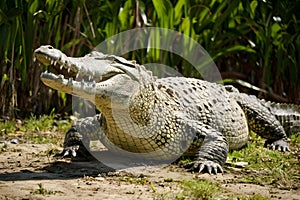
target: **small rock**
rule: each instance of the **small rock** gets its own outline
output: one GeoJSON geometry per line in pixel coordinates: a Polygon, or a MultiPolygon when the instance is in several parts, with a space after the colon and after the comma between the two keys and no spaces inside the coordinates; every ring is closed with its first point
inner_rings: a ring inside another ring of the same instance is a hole
{"type": "Polygon", "coordinates": [[[233,166],[240,168],[243,168],[247,166],[249,164],[246,162],[237,162],[233,163],[233,166]]]}
{"type": "Polygon", "coordinates": [[[16,139],[12,139],[10,142],[13,144],[18,144],[18,140],[16,139]]]}
{"type": "Polygon", "coordinates": [[[79,118],[73,115],[70,116],[71,121],[76,122],[78,119],[79,118]]]}
{"type": "Polygon", "coordinates": [[[104,177],[95,177],[95,180],[102,181],[106,180],[105,179],[104,177]]]}

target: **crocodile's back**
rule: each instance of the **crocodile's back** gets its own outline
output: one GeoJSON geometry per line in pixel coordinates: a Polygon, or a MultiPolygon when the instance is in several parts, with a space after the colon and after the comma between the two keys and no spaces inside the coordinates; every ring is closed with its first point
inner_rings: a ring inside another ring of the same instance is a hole
{"type": "Polygon", "coordinates": [[[211,83],[197,79],[178,77],[161,78],[157,80],[157,86],[160,90],[164,90],[171,95],[179,102],[188,117],[193,120],[197,120],[221,132],[226,138],[229,144],[229,149],[237,149],[245,145],[248,139],[248,127],[245,115],[240,106],[234,100],[230,98],[223,86],[215,83],[211,83]]]}

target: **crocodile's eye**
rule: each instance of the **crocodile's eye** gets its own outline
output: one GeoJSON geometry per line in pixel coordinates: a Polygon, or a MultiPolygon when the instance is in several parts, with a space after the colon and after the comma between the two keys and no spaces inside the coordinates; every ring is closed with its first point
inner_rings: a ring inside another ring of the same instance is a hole
{"type": "Polygon", "coordinates": [[[48,46],[48,49],[53,49],[53,47],[52,46],[48,46]]]}

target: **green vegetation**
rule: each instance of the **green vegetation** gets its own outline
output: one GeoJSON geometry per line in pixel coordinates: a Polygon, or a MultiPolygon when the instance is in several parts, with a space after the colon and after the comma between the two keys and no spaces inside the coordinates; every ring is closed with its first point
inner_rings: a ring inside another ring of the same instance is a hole
{"type": "Polygon", "coordinates": [[[184,192],[177,196],[177,199],[195,199],[206,200],[217,199],[221,192],[221,187],[220,185],[216,183],[212,183],[211,181],[205,180],[199,180],[195,181],[184,181],[183,180],[182,185],[184,192]]]}
{"type": "Polygon", "coordinates": [[[268,200],[269,198],[256,194],[248,197],[244,196],[240,196],[233,198],[234,197],[230,198],[224,198],[230,200],[232,199],[233,200],[233,199],[242,200],[268,200]]]}
{"type": "Polygon", "coordinates": [[[265,142],[261,140],[255,141],[255,140],[248,142],[247,147],[237,151],[230,152],[228,162],[230,163],[241,162],[245,162],[249,163],[245,167],[244,171],[252,172],[251,173],[247,173],[240,179],[236,181],[240,182],[251,183],[262,185],[271,185],[283,189],[294,189],[300,187],[299,180],[299,175],[300,167],[297,155],[297,153],[299,150],[299,142],[294,142],[299,140],[299,134],[294,134],[290,140],[290,144],[291,152],[284,152],[274,151],[263,147],[263,142],[265,142]]]}
{"type": "Polygon", "coordinates": [[[19,138],[20,142],[25,141],[30,141],[34,143],[50,143],[57,144],[61,145],[63,141],[64,136],[67,130],[70,128],[71,124],[70,120],[56,119],[55,115],[48,116],[44,115],[39,117],[32,116],[28,119],[22,120],[24,121],[18,120],[16,122],[10,121],[0,122],[0,130],[2,130],[0,136],[1,140],[9,140],[15,138],[19,138]]]}
{"type": "Polygon", "coordinates": [[[290,143],[292,143],[292,145],[297,146],[299,150],[300,146],[300,133],[297,133],[290,136],[290,143]]]}
{"type": "Polygon", "coordinates": [[[35,194],[48,195],[53,195],[57,193],[59,191],[54,191],[45,189],[45,188],[41,182],[40,184],[39,182],[38,187],[40,187],[32,192],[31,193],[31,194],[35,194]]]}
{"type": "Polygon", "coordinates": [[[209,200],[214,200],[218,199],[227,200],[235,199],[244,200],[266,200],[269,198],[257,194],[245,196],[234,196],[226,194],[226,190],[218,183],[214,183],[210,181],[206,180],[195,180],[193,181],[183,181],[181,185],[183,192],[177,195],[175,199],[182,200],[186,199],[209,200]]]}
{"type": "Polygon", "coordinates": [[[6,121],[3,123],[0,122],[0,136],[4,136],[8,134],[6,133],[13,133],[15,130],[15,123],[12,121],[6,121]]]}
{"type": "Polygon", "coordinates": [[[166,178],[165,177],[164,182],[173,182],[173,178],[166,178]]]}
{"type": "MultiPolygon", "coordinates": [[[[237,177],[231,180],[227,180],[225,184],[232,183],[246,183],[260,185],[268,185],[272,187],[289,190],[298,189],[300,186],[299,181],[300,177],[299,175],[300,167],[298,157],[299,157],[298,153],[300,148],[300,134],[298,133],[290,136],[289,142],[291,150],[291,152],[284,152],[274,151],[264,147],[264,140],[254,134],[252,136],[246,147],[240,150],[230,152],[227,161],[232,167],[224,166],[225,170],[234,174],[237,173],[237,177]],[[241,170],[236,171],[235,164],[240,162],[248,163],[244,166],[243,166],[241,170]]],[[[184,191],[176,196],[177,199],[223,199],[264,200],[269,198],[257,194],[250,196],[230,196],[226,191],[226,187],[222,187],[221,183],[217,183],[206,180],[198,180],[197,179],[190,181],[182,181],[180,184],[184,191]]],[[[183,164],[189,162],[189,159],[184,159],[178,162],[183,164]]]]}
{"type": "MultiPolygon", "coordinates": [[[[0,104],[0,115],[11,118],[28,116],[32,113],[37,115],[50,113],[54,107],[58,113],[71,112],[71,98],[67,95],[50,90],[40,82],[39,75],[42,69],[32,62],[32,51],[42,44],[50,44],[60,49],[70,56],[80,56],[85,54],[105,39],[122,31],[150,26],[167,28],[178,31],[194,39],[206,49],[213,58],[227,82],[236,83],[239,79],[259,87],[260,96],[272,98],[273,100],[299,102],[299,78],[300,72],[298,64],[300,56],[299,52],[300,42],[299,15],[300,1],[271,1],[249,0],[244,1],[202,0],[194,0],[190,1],[182,0],[171,1],[145,0],[119,0],[113,1],[83,0],[79,1],[59,0],[3,0],[0,4],[0,89],[1,93],[0,104]]],[[[198,76],[193,67],[182,58],[156,49],[134,51],[125,56],[129,59],[134,59],[142,63],[161,63],[173,67],[185,76],[198,76]]],[[[247,92],[255,92],[247,88],[247,92]]],[[[160,45],[160,41],[154,41],[160,45]]]]}
{"type": "Polygon", "coordinates": [[[125,182],[127,182],[133,184],[141,184],[143,185],[148,182],[147,178],[145,177],[135,177],[127,176],[123,176],[118,180],[125,182]]]}

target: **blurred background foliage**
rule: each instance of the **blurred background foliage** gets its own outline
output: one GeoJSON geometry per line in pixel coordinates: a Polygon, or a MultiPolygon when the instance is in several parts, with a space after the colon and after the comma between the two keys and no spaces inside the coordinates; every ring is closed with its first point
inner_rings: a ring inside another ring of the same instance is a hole
{"type": "MultiPolygon", "coordinates": [[[[81,56],[87,53],[102,41],[111,36],[126,30],[145,27],[161,27],[178,31],[198,41],[208,52],[214,60],[220,71],[225,83],[233,84],[243,91],[274,101],[300,103],[300,65],[300,0],[246,0],[242,1],[234,0],[118,0],[111,1],[101,0],[1,0],[0,5],[0,87],[0,116],[7,119],[22,118],[31,115],[47,114],[51,112],[62,113],[71,112],[70,96],[51,90],[43,85],[39,79],[40,74],[43,69],[32,61],[32,54],[35,48],[43,44],[49,44],[61,50],[70,56],[81,56]]],[[[140,63],[155,62],[162,63],[173,67],[185,76],[198,76],[184,58],[162,59],[164,52],[154,49],[150,50],[126,55],[127,59],[135,59],[140,63]]]]}

